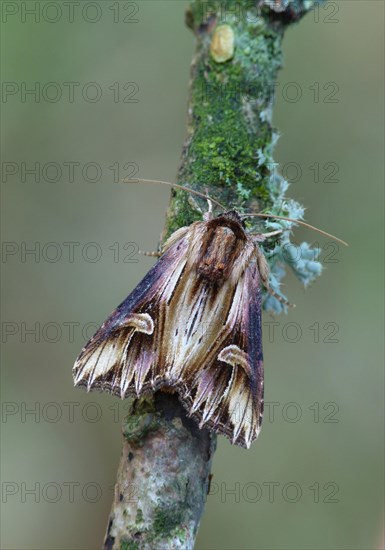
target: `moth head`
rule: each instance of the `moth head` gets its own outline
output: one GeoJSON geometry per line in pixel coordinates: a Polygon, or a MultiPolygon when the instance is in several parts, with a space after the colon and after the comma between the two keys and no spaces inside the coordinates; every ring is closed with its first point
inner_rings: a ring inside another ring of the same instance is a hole
{"type": "Polygon", "coordinates": [[[241,226],[244,228],[245,226],[244,221],[236,210],[231,210],[223,213],[216,217],[221,218],[225,218],[231,221],[236,222],[241,226]]]}
{"type": "Polygon", "coordinates": [[[235,235],[236,238],[242,241],[246,241],[247,239],[244,222],[239,213],[235,210],[231,210],[223,213],[215,217],[208,222],[207,227],[214,231],[214,232],[220,227],[226,228],[235,235]]]}

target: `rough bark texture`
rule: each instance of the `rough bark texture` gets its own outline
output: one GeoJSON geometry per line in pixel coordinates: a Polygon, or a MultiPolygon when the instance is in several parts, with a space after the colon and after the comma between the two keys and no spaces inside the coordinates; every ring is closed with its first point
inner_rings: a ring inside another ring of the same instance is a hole
{"type": "MultiPolygon", "coordinates": [[[[281,44],[285,26],[296,21],[318,2],[311,0],[218,1],[206,2],[195,0],[186,14],[186,22],[196,35],[197,49],[192,63],[187,133],[177,182],[208,193],[224,204],[240,210],[247,208],[267,208],[274,213],[274,194],[271,189],[272,149],[276,137],[271,126],[271,114],[274,86],[281,63],[281,44]],[[221,40],[215,35],[220,25],[226,25],[221,40]]],[[[192,549],[206,499],[212,459],[216,444],[216,436],[206,430],[199,430],[196,424],[187,417],[175,394],[157,392],[153,397],[134,401],[123,428],[123,447],[109,524],[104,545],[104,549],[192,549]]],[[[201,218],[200,208],[205,208],[204,201],[199,204],[184,192],[173,190],[164,233],[164,238],[177,229],[201,218]]]]}
{"type": "Polygon", "coordinates": [[[199,430],[195,422],[188,418],[175,395],[168,393],[157,392],[152,399],[134,401],[123,428],[123,447],[115,488],[115,494],[104,549],[184,549],[193,548],[196,533],[208,491],[208,482],[216,440],[214,436],[206,430],[199,430]]]}

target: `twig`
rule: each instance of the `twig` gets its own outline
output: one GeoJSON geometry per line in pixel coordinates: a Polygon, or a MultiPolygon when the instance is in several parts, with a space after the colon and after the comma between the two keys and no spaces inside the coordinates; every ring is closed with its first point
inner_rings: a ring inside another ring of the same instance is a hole
{"type": "MultiPolygon", "coordinates": [[[[260,0],[218,1],[205,2],[194,0],[186,15],[186,22],[196,35],[197,48],[192,62],[187,134],[177,181],[202,193],[207,193],[222,204],[240,209],[257,207],[259,211],[265,209],[280,214],[282,198],[271,183],[272,149],[276,138],[271,125],[271,116],[274,86],[281,63],[281,41],[287,24],[299,20],[317,1],[260,0]]],[[[199,430],[196,424],[187,417],[175,394],[157,392],[153,397],[134,401],[123,427],[123,447],[111,513],[104,546],[105,549],[192,549],[207,495],[211,463],[216,444],[216,436],[206,430],[199,430]]],[[[173,188],[163,239],[180,227],[199,219],[201,215],[185,192],[173,188]]]]}

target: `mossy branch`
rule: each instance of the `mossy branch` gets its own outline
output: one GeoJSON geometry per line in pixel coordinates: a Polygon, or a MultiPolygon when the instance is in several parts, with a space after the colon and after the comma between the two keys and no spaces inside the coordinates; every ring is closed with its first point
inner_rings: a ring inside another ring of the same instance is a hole
{"type": "MultiPolygon", "coordinates": [[[[318,2],[311,0],[242,0],[235,2],[231,0],[206,2],[195,0],[187,11],[186,21],[197,37],[197,48],[192,62],[187,132],[177,182],[207,193],[224,204],[239,211],[264,211],[299,218],[304,214],[301,206],[284,197],[288,184],[275,172],[272,152],[277,136],[271,125],[274,86],[282,59],[281,45],[285,27],[299,19],[318,2]]],[[[211,464],[217,437],[206,430],[200,430],[188,417],[175,394],[158,392],[150,398],[133,401],[123,429],[123,447],[109,524],[104,545],[104,549],[192,549],[207,495],[211,464]]],[[[320,272],[320,265],[316,261],[317,253],[304,243],[300,260],[282,254],[282,246],[289,241],[289,222],[264,222],[270,227],[279,227],[287,230],[283,239],[270,250],[265,250],[270,262],[271,284],[278,293],[285,263],[290,265],[305,285],[320,272]]],[[[204,201],[194,200],[184,191],[173,190],[164,233],[164,239],[178,228],[201,218],[201,210],[206,208],[204,201]]],[[[280,311],[281,303],[269,297],[264,304],[265,308],[280,311]]]]}

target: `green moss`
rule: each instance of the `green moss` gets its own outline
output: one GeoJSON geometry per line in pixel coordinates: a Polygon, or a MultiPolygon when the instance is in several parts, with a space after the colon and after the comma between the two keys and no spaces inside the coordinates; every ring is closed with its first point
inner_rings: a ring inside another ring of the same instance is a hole
{"type": "Polygon", "coordinates": [[[146,414],[139,417],[132,417],[127,419],[123,426],[123,433],[126,439],[131,442],[138,442],[142,440],[148,432],[156,430],[158,428],[159,424],[157,416],[152,414],[146,414]]]}
{"type": "Polygon", "coordinates": [[[168,537],[173,530],[179,527],[183,519],[183,509],[180,504],[175,504],[177,505],[166,508],[159,508],[155,513],[153,528],[155,536],[162,537],[168,537]]]}
{"type": "Polygon", "coordinates": [[[136,523],[142,523],[143,521],[143,512],[139,507],[137,510],[136,519],[136,523]]]}
{"type": "Polygon", "coordinates": [[[129,412],[122,427],[124,437],[129,441],[134,443],[138,442],[149,432],[155,430],[159,427],[159,420],[155,410],[155,407],[152,399],[142,398],[135,402],[135,408],[129,412]]]}
{"type": "Polygon", "coordinates": [[[154,413],[156,410],[153,399],[151,398],[142,397],[141,399],[135,401],[135,411],[134,411],[136,415],[140,415],[150,413],[154,413]]]}
{"type": "Polygon", "coordinates": [[[126,539],[122,539],[120,542],[120,550],[140,550],[140,548],[139,544],[135,541],[131,541],[126,539]]]}
{"type": "MultiPolygon", "coordinates": [[[[173,192],[173,197],[170,208],[170,212],[166,222],[165,238],[164,240],[180,227],[187,226],[194,222],[202,219],[200,212],[194,209],[189,202],[189,195],[182,191],[177,190],[173,192]]],[[[202,188],[192,185],[191,187],[199,188],[202,192],[202,188]]],[[[178,181],[182,184],[186,184],[186,181],[178,181]]]]}

